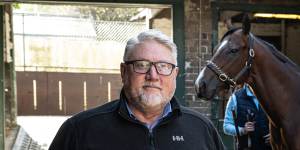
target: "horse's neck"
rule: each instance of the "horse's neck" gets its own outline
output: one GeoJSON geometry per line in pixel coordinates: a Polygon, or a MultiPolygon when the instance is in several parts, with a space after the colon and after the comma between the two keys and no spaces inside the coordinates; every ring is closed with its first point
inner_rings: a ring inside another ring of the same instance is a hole
{"type": "Polygon", "coordinates": [[[300,95],[296,90],[298,86],[299,89],[300,83],[299,77],[299,72],[295,71],[294,70],[293,66],[287,66],[277,58],[272,54],[272,52],[261,45],[257,45],[254,49],[260,49],[255,51],[256,55],[252,66],[252,70],[250,75],[253,80],[250,84],[253,88],[255,92],[263,107],[271,118],[273,122],[279,125],[283,124],[282,120],[289,120],[290,114],[286,113],[286,109],[290,110],[290,112],[295,111],[300,111],[300,109],[296,110],[294,105],[299,105],[298,102],[294,103],[294,104],[288,101],[295,101],[300,95]]]}

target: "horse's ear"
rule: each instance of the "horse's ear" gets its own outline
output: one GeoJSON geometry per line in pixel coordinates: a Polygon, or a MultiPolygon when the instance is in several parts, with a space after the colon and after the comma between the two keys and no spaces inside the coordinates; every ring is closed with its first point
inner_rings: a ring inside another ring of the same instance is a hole
{"type": "Polygon", "coordinates": [[[250,19],[248,14],[246,13],[245,13],[243,18],[243,22],[242,29],[244,34],[247,35],[249,34],[251,27],[250,19]]]}

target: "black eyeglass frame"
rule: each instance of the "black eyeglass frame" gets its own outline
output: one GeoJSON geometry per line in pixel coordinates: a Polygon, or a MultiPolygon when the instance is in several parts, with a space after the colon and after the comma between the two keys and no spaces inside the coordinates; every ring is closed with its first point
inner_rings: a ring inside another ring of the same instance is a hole
{"type": "Polygon", "coordinates": [[[141,74],[147,74],[150,70],[152,66],[153,65],[156,70],[156,72],[160,75],[166,76],[170,76],[172,73],[174,69],[174,68],[178,67],[176,65],[168,62],[158,61],[160,62],[153,62],[146,60],[133,60],[131,61],[125,61],[124,64],[132,64],[133,66],[134,73],[135,72],[141,74]],[[136,71],[134,63],[138,61],[145,61],[150,63],[150,66],[146,73],[138,72],[136,71]],[[172,66],[172,68],[169,74],[161,74],[158,70],[156,66],[157,63],[164,63],[168,64],[172,66]]]}

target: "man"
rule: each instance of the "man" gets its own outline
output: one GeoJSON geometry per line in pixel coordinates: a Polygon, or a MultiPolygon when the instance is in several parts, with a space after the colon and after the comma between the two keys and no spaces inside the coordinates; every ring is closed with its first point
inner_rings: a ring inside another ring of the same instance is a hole
{"type": "Polygon", "coordinates": [[[238,90],[233,94],[231,96],[227,104],[224,120],[223,128],[225,134],[233,136],[237,136],[236,140],[238,140],[238,149],[236,145],[236,149],[243,150],[245,149],[250,150],[271,150],[270,143],[270,137],[268,125],[268,120],[264,112],[260,106],[258,101],[251,88],[247,83],[242,88],[238,90]],[[238,131],[238,137],[236,131],[238,131]]]}
{"type": "Polygon", "coordinates": [[[177,60],[177,49],[175,44],[166,36],[160,32],[155,30],[151,30],[141,33],[136,37],[130,39],[127,43],[123,59],[124,62],[120,64],[121,70],[121,75],[123,86],[119,99],[96,108],[82,112],[72,117],[65,122],[59,130],[50,147],[50,150],[113,150],[220,150],[224,149],[223,144],[216,130],[213,126],[211,122],[196,112],[184,107],[180,106],[174,96],[176,85],[176,77],[178,73],[177,60]]]}

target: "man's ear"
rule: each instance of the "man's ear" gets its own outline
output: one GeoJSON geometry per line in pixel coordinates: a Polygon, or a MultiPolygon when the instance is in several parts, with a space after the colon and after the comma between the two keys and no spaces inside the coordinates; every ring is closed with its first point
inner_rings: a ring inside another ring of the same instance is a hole
{"type": "Polygon", "coordinates": [[[121,75],[122,83],[124,83],[124,77],[126,69],[124,68],[126,67],[124,63],[121,63],[120,66],[120,71],[121,75]]]}
{"type": "Polygon", "coordinates": [[[175,74],[175,76],[178,76],[179,72],[179,67],[175,67],[177,68],[174,68],[175,74]]]}

